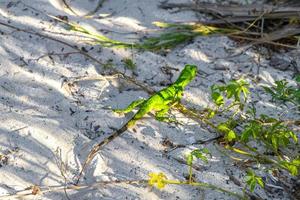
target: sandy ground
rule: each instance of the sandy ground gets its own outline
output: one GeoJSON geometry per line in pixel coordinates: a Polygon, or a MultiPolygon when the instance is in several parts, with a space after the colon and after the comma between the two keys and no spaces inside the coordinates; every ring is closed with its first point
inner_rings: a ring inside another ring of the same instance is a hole
{"type": "MultiPolygon", "coordinates": [[[[66,80],[74,80],[79,77],[87,77],[94,76],[103,71],[101,67],[81,55],[72,53],[73,49],[45,38],[0,26],[0,152],[9,159],[0,161],[0,195],[10,194],[34,185],[63,185],[74,181],[91,147],[127,121],[131,115],[118,115],[110,111],[110,107],[124,107],[132,101],[142,97],[148,97],[147,93],[120,79],[109,76],[96,81],[80,81],[72,85],[64,84],[66,80]]],[[[97,18],[87,19],[77,16],[66,10],[60,0],[24,0],[20,1],[0,0],[0,21],[23,29],[30,30],[57,38],[70,44],[85,48],[90,54],[105,63],[110,62],[119,70],[128,74],[158,90],[176,79],[179,73],[171,68],[182,69],[186,63],[198,65],[200,73],[187,89],[182,102],[190,107],[203,108],[211,105],[209,86],[243,76],[256,87],[251,88],[259,112],[263,112],[274,115],[286,110],[286,106],[278,106],[270,102],[270,97],[261,93],[262,89],[256,86],[263,84],[272,84],[275,80],[285,78],[291,82],[294,71],[292,68],[282,71],[270,65],[270,57],[277,57],[287,62],[294,60],[300,64],[298,51],[270,53],[265,49],[249,49],[242,54],[233,58],[227,58],[238,45],[226,37],[198,37],[191,44],[179,46],[165,56],[149,52],[138,52],[134,50],[114,49],[91,46],[84,43],[80,35],[67,31],[63,26],[46,15],[67,15],[71,21],[76,21],[97,31],[105,33],[109,37],[125,41],[132,41],[153,30],[152,21],[183,22],[206,18],[189,11],[183,12],[174,12],[158,9],[159,0],[130,0],[106,1],[96,14],[97,18]],[[134,72],[125,69],[121,59],[132,57],[137,66],[134,72]],[[253,81],[255,77],[261,78],[257,84],[253,81]],[[165,68],[170,69],[170,73],[165,73],[165,68]]],[[[148,172],[163,172],[171,179],[182,179],[187,173],[187,166],[177,161],[184,158],[185,154],[200,145],[176,150],[168,158],[162,153],[165,147],[161,143],[165,137],[176,143],[188,143],[211,138],[216,135],[192,120],[186,119],[178,113],[174,113],[184,125],[176,125],[158,122],[149,116],[138,122],[135,128],[130,130],[106,146],[94,159],[80,183],[91,184],[97,181],[107,181],[121,179],[148,179],[148,172]]],[[[67,197],[64,191],[54,191],[41,195],[31,196],[27,199],[177,199],[233,199],[233,197],[214,191],[188,187],[170,185],[162,190],[150,189],[141,184],[128,185],[120,184],[83,189],[78,191],[70,190],[67,197]]],[[[207,165],[198,160],[196,164],[199,168],[195,173],[196,179],[217,185],[232,191],[241,192],[241,188],[229,180],[228,171],[232,173],[240,181],[246,173],[234,165],[230,159],[219,152],[212,143],[204,146],[209,148],[213,156],[207,165]]],[[[79,16],[87,13],[97,5],[97,0],[84,1],[74,0],[70,4],[79,16]]],[[[287,199],[285,192],[278,196],[269,196],[259,188],[255,192],[265,199],[287,199]]],[[[295,118],[297,113],[291,111],[286,114],[286,118],[295,118]]]]}

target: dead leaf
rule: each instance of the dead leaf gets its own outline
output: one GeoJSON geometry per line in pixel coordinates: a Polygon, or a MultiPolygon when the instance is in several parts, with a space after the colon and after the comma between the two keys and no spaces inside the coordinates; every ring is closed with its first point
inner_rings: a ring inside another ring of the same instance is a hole
{"type": "Polygon", "coordinates": [[[39,186],[35,185],[32,187],[32,194],[35,195],[42,193],[41,192],[41,190],[39,186]]]}

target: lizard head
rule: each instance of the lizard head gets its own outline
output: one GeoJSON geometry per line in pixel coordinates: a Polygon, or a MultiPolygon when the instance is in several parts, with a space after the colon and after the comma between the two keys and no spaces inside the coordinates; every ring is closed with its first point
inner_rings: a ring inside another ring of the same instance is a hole
{"type": "Polygon", "coordinates": [[[184,87],[190,83],[195,77],[197,73],[197,66],[193,65],[185,65],[185,68],[183,69],[175,83],[176,84],[181,86],[184,87]]]}

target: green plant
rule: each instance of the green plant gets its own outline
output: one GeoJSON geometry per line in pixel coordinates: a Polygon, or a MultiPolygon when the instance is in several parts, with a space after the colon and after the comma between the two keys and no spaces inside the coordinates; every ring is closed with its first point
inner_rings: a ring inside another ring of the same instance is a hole
{"type": "Polygon", "coordinates": [[[279,165],[283,168],[288,170],[293,176],[297,176],[299,174],[300,166],[300,156],[298,156],[298,157],[294,159],[289,161],[287,160],[283,160],[279,162],[279,165]]]}
{"type": "Polygon", "coordinates": [[[293,89],[295,90],[292,92],[292,100],[293,98],[296,103],[296,106],[297,104],[300,108],[300,75],[298,75],[297,77],[296,75],[295,81],[297,82],[298,86],[299,87],[293,89]]]}
{"type": "Polygon", "coordinates": [[[232,99],[233,101],[229,106],[239,105],[242,110],[244,106],[244,105],[247,101],[248,94],[250,93],[249,90],[249,85],[245,80],[241,79],[237,80],[233,80],[228,83],[229,84],[223,85],[212,85],[211,90],[212,94],[211,94],[213,102],[219,107],[224,106],[225,98],[225,97],[228,99],[232,99]]]}
{"type": "Polygon", "coordinates": [[[201,187],[210,189],[226,193],[232,196],[234,196],[240,199],[248,199],[244,196],[239,194],[216,186],[208,183],[200,182],[191,182],[176,180],[172,180],[168,179],[166,175],[164,173],[160,172],[161,173],[149,173],[148,176],[149,176],[148,183],[151,187],[155,186],[159,189],[163,189],[166,185],[173,185],[171,184],[180,185],[186,185],[194,187],[201,187]]]}
{"type": "Polygon", "coordinates": [[[111,39],[105,36],[90,30],[87,28],[76,23],[70,22],[65,22],[67,25],[68,30],[82,33],[86,35],[91,39],[92,39],[92,44],[100,44],[101,46],[108,47],[124,48],[128,48],[134,46],[134,44],[123,42],[111,39]]]}
{"type": "Polygon", "coordinates": [[[198,149],[194,150],[187,155],[186,160],[187,164],[189,167],[189,182],[192,182],[192,175],[193,177],[192,170],[192,166],[194,158],[198,158],[205,162],[206,163],[208,163],[207,155],[208,155],[212,156],[211,155],[208,149],[206,148],[202,148],[204,149],[198,149]]]}
{"type": "Polygon", "coordinates": [[[247,142],[251,139],[253,139],[264,144],[268,147],[272,148],[274,152],[276,152],[277,153],[279,148],[282,147],[287,147],[293,140],[296,144],[298,141],[297,135],[286,126],[283,123],[283,122],[265,115],[261,115],[261,117],[257,119],[251,120],[250,122],[246,123],[245,128],[242,132],[241,135],[241,139],[243,142],[247,142]]]}
{"type": "MultiPolygon", "coordinates": [[[[263,86],[264,90],[272,96],[272,100],[274,101],[275,100],[285,102],[290,102],[298,106],[300,106],[300,89],[299,87],[297,88],[290,86],[288,86],[288,83],[285,79],[281,80],[275,81],[275,86],[269,87],[263,86]]],[[[300,84],[300,76],[298,75],[295,80],[300,84]]]]}
{"type": "Polygon", "coordinates": [[[257,184],[261,186],[262,188],[264,187],[264,183],[261,177],[257,176],[252,170],[248,170],[247,172],[246,179],[246,183],[248,187],[249,187],[251,192],[253,192],[257,184]]]}
{"type": "Polygon", "coordinates": [[[198,158],[202,160],[203,162],[208,163],[208,160],[207,155],[212,156],[207,148],[202,148],[204,149],[197,149],[192,151],[187,155],[186,160],[187,164],[189,167],[188,172],[189,170],[189,180],[187,181],[172,180],[168,179],[166,175],[162,172],[158,173],[149,173],[149,175],[148,184],[151,186],[155,186],[159,189],[163,189],[166,185],[170,184],[183,185],[187,185],[195,187],[202,187],[211,189],[216,190],[220,192],[224,192],[228,194],[236,197],[240,199],[247,199],[246,197],[234,192],[218,187],[214,185],[202,182],[195,182],[192,178],[192,167],[194,158],[198,158]]]}
{"type": "Polygon", "coordinates": [[[234,130],[237,125],[236,120],[233,119],[236,114],[243,109],[247,101],[248,96],[250,92],[249,91],[249,85],[244,79],[232,80],[228,84],[224,85],[211,85],[211,97],[217,108],[218,109],[208,109],[209,111],[208,117],[209,119],[213,118],[216,114],[221,114],[235,107],[238,107],[231,116],[226,122],[222,122],[217,125],[216,129],[223,134],[224,134],[224,138],[227,142],[231,142],[237,139],[237,135],[234,130]]]}
{"type": "Polygon", "coordinates": [[[131,70],[134,70],[136,67],[136,65],[131,58],[125,58],[121,61],[124,63],[125,67],[131,70]]]}
{"type": "Polygon", "coordinates": [[[103,35],[94,32],[80,25],[73,22],[62,21],[68,25],[68,29],[72,31],[80,32],[85,34],[93,40],[92,44],[99,44],[105,47],[130,48],[134,48],[138,49],[154,51],[171,49],[178,45],[186,42],[191,40],[197,36],[205,36],[218,33],[229,33],[234,31],[234,30],[222,28],[200,24],[188,25],[190,24],[175,24],[159,22],[154,22],[153,24],[159,27],[164,29],[165,32],[162,33],[158,36],[152,36],[144,39],[143,38],[141,42],[129,43],[111,39],[103,35]]]}
{"type": "Polygon", "coordinates": [[[296,147],[298,140],[297,134],[287,127],[282,120],[279,120],[263,114],[257,117],[255,105],[248,106],[248,96],[250,95],[249,84],[243,80],[235,80],[223,85],[213,85],[211,88],[211,97],[216,106],[216,109],[208,108],[205,116],[207,119],[203,120],[209,125],[223,135],[226,143],[225,148],[234,152],[253,159],[257,162],[263,164],[265,163],[272,164],[273,167],[288,170],[293,175],[298,174],[299,167],[299,158],[293,159],[288,155],[284,155],[285,148],[296,147]],[[256,148],[256,144],[261,144],[265,149],[266,152],[272,151],[275,155],[276,159],[264,155],[264,151],[257,152],[256,148]],[[226,121],[220,123],[216,126],[211,124],[210,120],[215,120],[215,116],[221,117],[226,119],[226,121]],[[239,148],[234,147],[235,144],[239,144],[239,148]],[[231,110],[237,106],[237,109],[231,110]],[[251,142],[256,140],[256,143],[251,142]],[[240,128],[237,130],[237,126],[240,128]]]}
{"type": "Polygon", "coordinates": [[[175,47],[180,44],[187,42],[191,40],[197,36],[205,36],[220,33],[230,33],[235,31],[236,30],[214,27],[216,26],[212,26],[201,24],[178,24],[159,22],[154,22],[152,23],[158,27],[163,28],[165,32],[164,32],[158,36],[154,37],[151,37],[147,38],[140,43],[138,45],[139,48],[153,51],[170,49],[175,47]]]}
{"type": "Polygon", "coordinates": [[[217,126],[217,130],[224,134],[224,137],[225,141],[230,142],[234,141],[237,137],[237,135],[233,129],[228,122],[224,122],[226,123],[221,123],[217,126]]]}

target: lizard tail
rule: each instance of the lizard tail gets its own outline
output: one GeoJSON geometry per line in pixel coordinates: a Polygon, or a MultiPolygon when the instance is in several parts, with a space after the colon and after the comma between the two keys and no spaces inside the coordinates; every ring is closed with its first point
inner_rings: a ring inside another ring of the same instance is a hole
{"type": "Polygon", "coordinates": [[[114,132],[109,136],[99,143],[93,147],[93,148],[89,153],[85,161],[79,174],[75,183],[76,186],[79,182],[86,168],[91,162],[97,153],[101,148],[102,147],[109,143],[116,138],[126,131],[128,129],[128,125],[131,124],[129,120],[123,127],[122,127],[114,132]]]}

